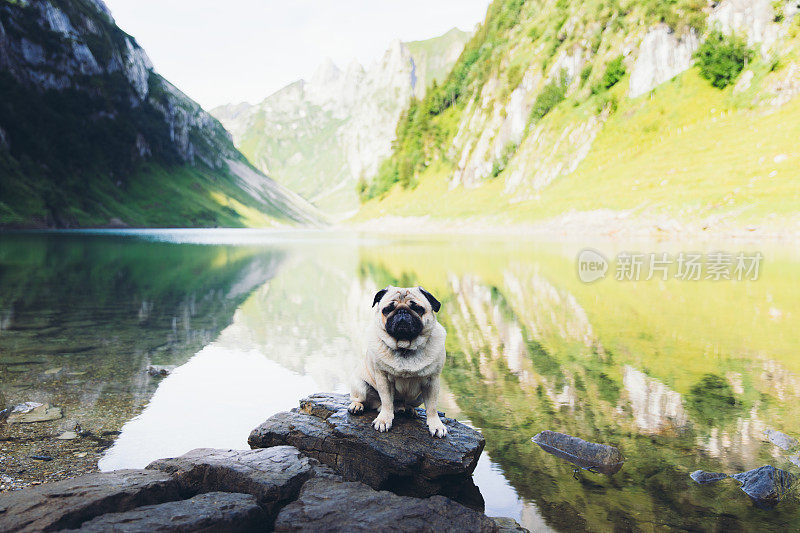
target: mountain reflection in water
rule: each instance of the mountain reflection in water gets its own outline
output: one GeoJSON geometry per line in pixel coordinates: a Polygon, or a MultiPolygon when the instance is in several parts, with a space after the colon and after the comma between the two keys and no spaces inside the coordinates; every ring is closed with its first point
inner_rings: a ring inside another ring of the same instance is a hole
{"type": "MultiPolygon", "coordinates": [[[[763,276],[756,282],[620,282],[608,279],[587,286],[576,278],[574,260],[581,245],[465,239],[369,239],[331,234],[165,231],[123,235],[19,236],[0,238],[0,349],[4,393],[13,401],[46,397],[54,404],[66,403],[71,416],[90,418],[91,402],[82,407],[65,399],[80,389],[102,396],[114,390],[129,403],[132,391],[143,401],[126,409],[117,423],[122,432],[100,461],[101,468],[141,467],[157,457],[179,454],[196,447],[244,447],[249,430],[275,412],[294,407],[300,397],[316,390],[346,391],[349,372],[361,355],[374,291],[386,285],[423,285],[444,303],[438,317],[447,329],[448,360],[443,375],[443,410],[482,429],[488,443],[475,475],[491,515],[512,515],[533,531],[698,529],[774,531],[800,528],[796,498],[769,512],[755,508],[732,480],[701,488],[687,475],[696,469],[733,473],[769,464],[798,473],[786,454],[766,441],[762,431],[769,427],[800,436],[799,345],[791,320],[798,315],[800,259],[789,250],[767,250],[763,276]],[[584,473],[574,480],[571,465],[540,450],[530,439],[545,428],[619,447],[628,461],[614,477],[584,473]],[[94,369],[80,383],[53,385],[39,376],[31,390],[12,377],[8,364],[45,352],[48,366],[62,365],[64,338],[70,346],[94,346],[70,356],[71,366],[94,369]],[[180,365],[172,374],[157,382],[143,375],[150,362],[180,365]],[[58,287],[69,306],[47,295],[42,286],[58,287]],[[40,249],[37,261],[21,261],[29,245],[40,249]]],[[[610,257],[616,252],[615,243],[591,243],[610,257]]],[[[645,251],[661,252],[661,246],[650,242],[645,251]]]]}

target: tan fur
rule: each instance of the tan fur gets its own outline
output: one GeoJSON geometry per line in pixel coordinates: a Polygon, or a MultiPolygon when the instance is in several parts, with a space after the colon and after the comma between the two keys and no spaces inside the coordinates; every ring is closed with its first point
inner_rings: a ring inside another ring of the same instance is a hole
{"type": "Polygon", "coordinates": [[[448,433],[438,414],[437,407],[440,385],[440,376],[445,360],[445,344],[446,330],[437,321],[430,303],[418,288],[387,287],[387,292],[374,307],[374,321],[368,331],[366,356],[355,375],[351,391],[350,412],[355,414],[363,412],[365,408],[379,409],[379,413],[373,424],[376,430],[383,432],[391,428],[395,412],[417,407],[424,401],[428,428],[432,436],[443,437],[448,433]],[[381,311],[392,302],[396,303],[396,309],[403,307],[410,309],[412,301],[425,309],[423,314],[416,313],[422,321],[423,329],[419,336],[409,341],[398,341],[386,332],[387,317],[381,311]]]}

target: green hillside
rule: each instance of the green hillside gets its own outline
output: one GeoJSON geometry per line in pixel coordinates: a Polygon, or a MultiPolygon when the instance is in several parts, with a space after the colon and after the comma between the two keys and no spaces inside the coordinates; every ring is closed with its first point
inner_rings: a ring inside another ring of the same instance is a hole
{"type": "Polygon", "coordinates": [[[738,4],[724,1],[712,9],[703,2],[590,2],[497,0],[491,5],[487,17],[444,82],[408,108],[398,126],[394,152],[362,195],[361,220],[387,215],[424,216],[441,219],[482,218],[496,224],[559,221],[610,228],[635,221],[659,227],[667,223],[694,230],[737,227],[798,231],[800,201],[797,169],[800,156],[796,141],[800,132],[800,60],[798,53],[800,21],[793,3],[757,2],[740,14],[738,4]]]}
{"type": "Polygon", "coordinates": [[[311,206],[251,167],[237,150],[225,129],[199,106],[155,72],[147,56],[133,38],[118,28],[103,3],[92,0],[35,0],[28,2],[1,1],[0,6],[0,209],[0,227],[70,227],[120,225],[141,226],[262,226],[315,221],[311,206]]]}

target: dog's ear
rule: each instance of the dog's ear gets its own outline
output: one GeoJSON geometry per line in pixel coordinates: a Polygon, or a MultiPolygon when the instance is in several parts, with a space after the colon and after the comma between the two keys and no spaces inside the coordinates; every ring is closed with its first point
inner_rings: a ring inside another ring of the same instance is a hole
{"type": "Polygon", "coordinates": [[[422,287],[418,287],[421,292],[429,302],[434,312],[438,312],[442,304],[430,293],[423,288],[422,287]]]}
{"type": "Polygon", "coordinates": [[[379,302],[388,291],[388,287],[377,292],[375,295],[372,306],[373,307],[379,302]]]}

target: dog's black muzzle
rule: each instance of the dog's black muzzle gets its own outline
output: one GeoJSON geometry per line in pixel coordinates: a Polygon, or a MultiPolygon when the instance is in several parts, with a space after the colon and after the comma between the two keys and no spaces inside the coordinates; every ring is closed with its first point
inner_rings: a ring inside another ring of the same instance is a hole
{"type": "Polygon", "coordinates": [[[405,309],[400,309],[387,319],[386,326],[387,333],[397,340],[411,340],[419,336],[423,328],[422,321],[413,313],[409,310],[405,309]]]}

